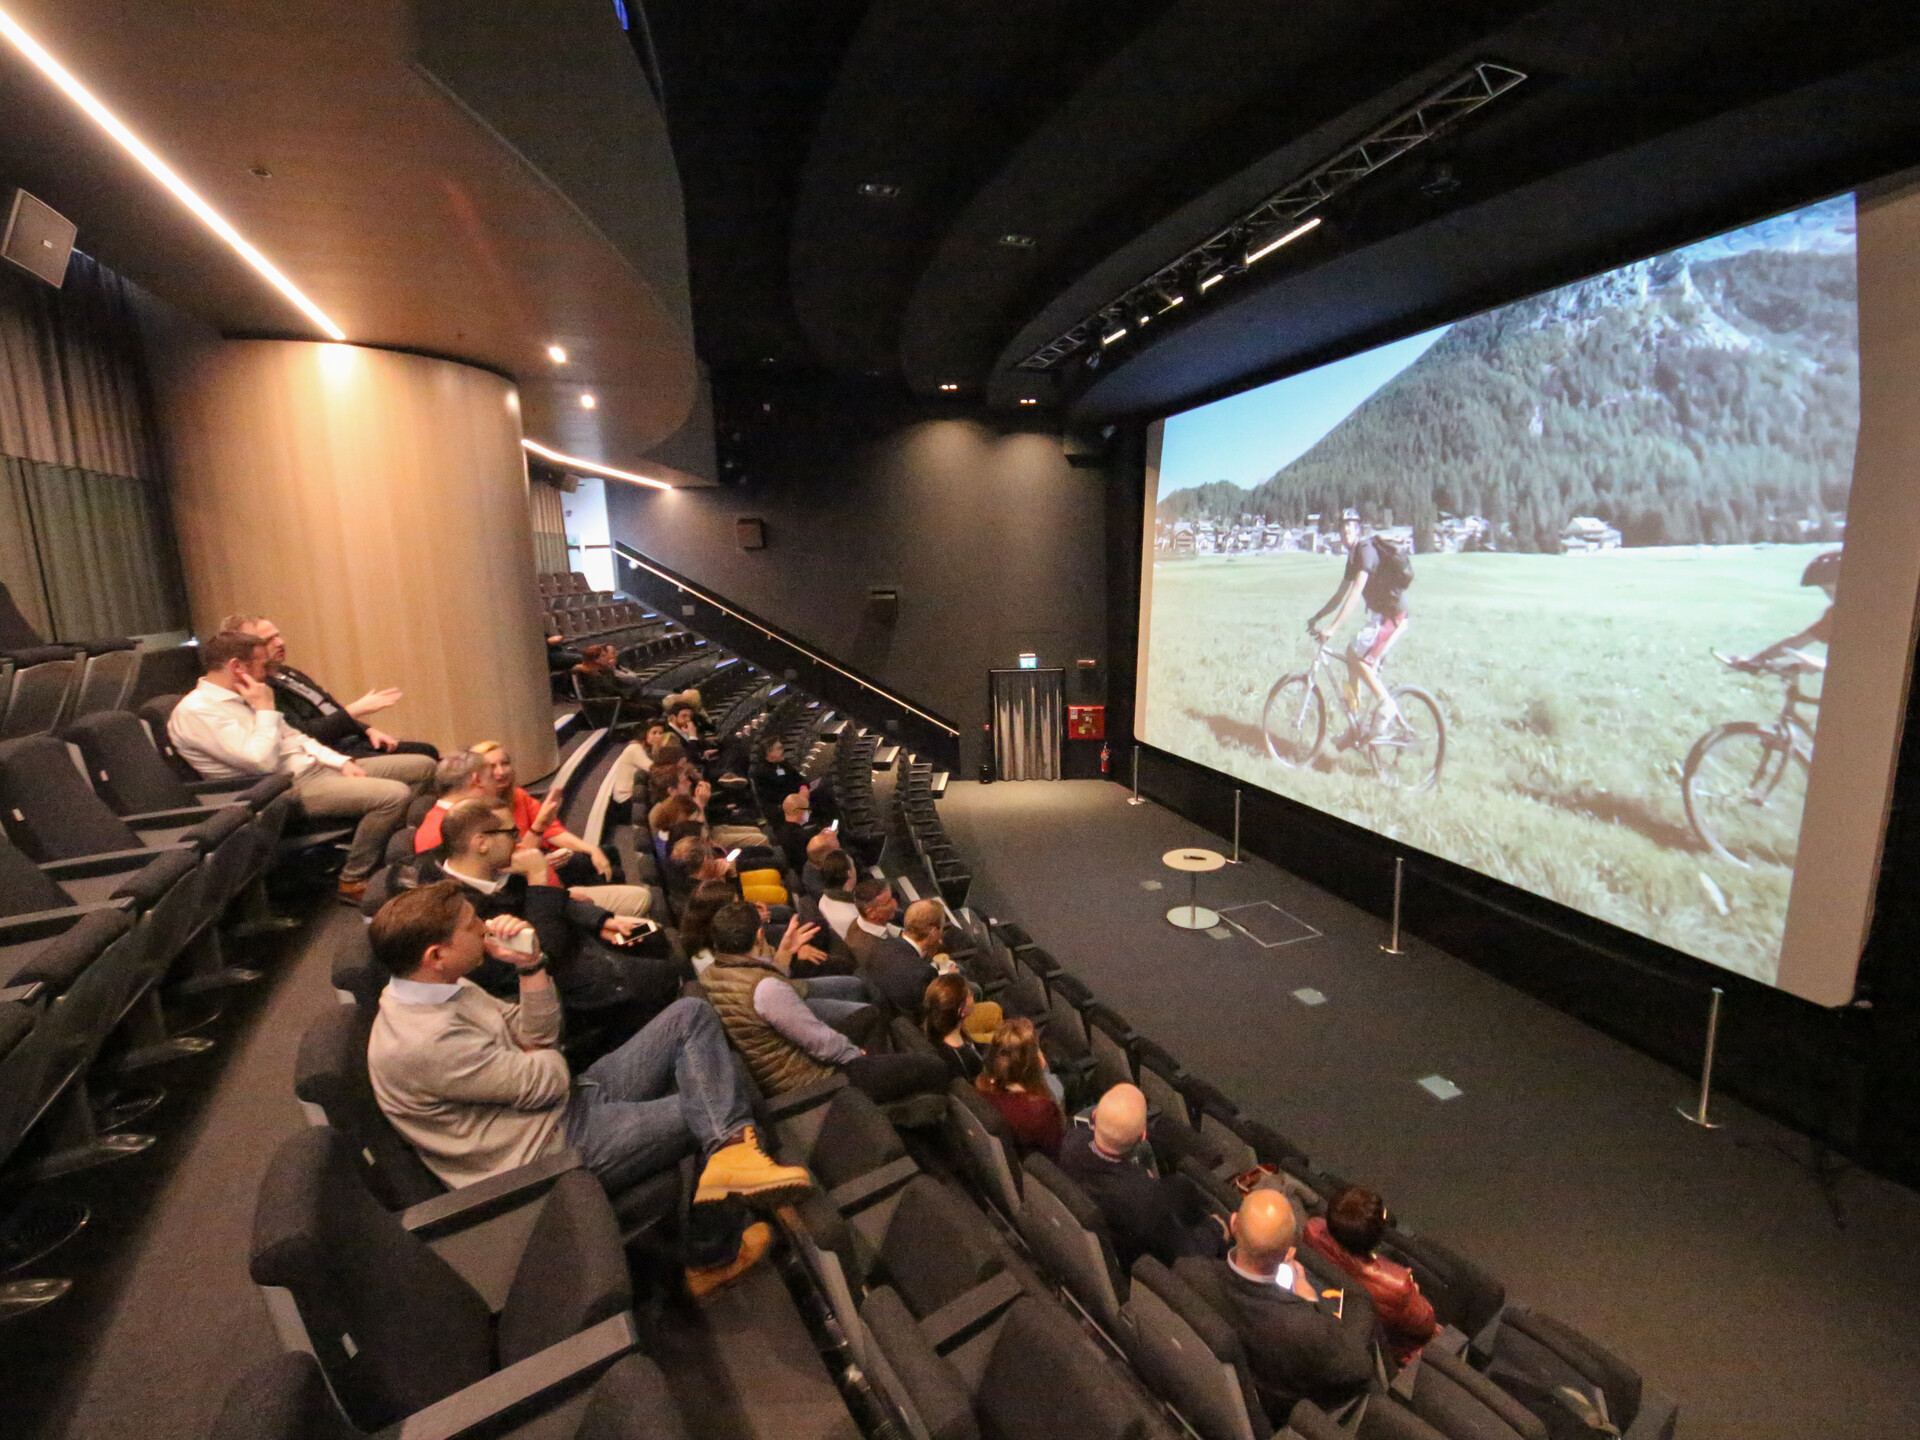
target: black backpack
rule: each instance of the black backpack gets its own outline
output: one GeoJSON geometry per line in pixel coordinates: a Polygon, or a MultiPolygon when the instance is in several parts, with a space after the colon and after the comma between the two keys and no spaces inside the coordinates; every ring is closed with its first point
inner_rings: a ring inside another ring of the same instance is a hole
{"type": "Polygon", "coordinates": [[[1373,573],[1374,582],[1384,590],[1396,597],[1403,595],[1414,579],[1413,558],[1410,546],[1402,547],[1400,543],[1383,535],[1374,535],[1371,539],[1376,551],[1377,565],[1373,573]]]}

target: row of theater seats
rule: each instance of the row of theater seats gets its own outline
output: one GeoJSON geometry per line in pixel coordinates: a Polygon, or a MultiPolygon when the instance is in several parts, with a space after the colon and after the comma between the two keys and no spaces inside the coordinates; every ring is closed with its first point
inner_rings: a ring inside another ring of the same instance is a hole
{"type": "Polygon", "coordinates": [[[948,835],[938,813],[936,801],[945,784],[945,775],[936,773],[931,763],[908,757],[896,785],[895,796],[903,830],[917,857],[948,907],[955,912],[965,906],[973,877],[969,866],[948,835]]]}
{"type": "Polygon", "coordinates": [[[76,644],[37,645],[0,653],[0,740],[58,732],[72,719],[102,711],[122,708],[129,702],[138,680],[143,654],[140,642],[123,637],[76,644]]]}
{"type": "Polygon", "coordinates": [[[606,640],[618,644],[629,632],[636,638],[647,638],[647,632],[660,629],[661,618],[637,602],[611,592],[591,591],[585,576],[575,572],[547,572],[537,577],[546,634],[558,634],[570,641],[606,640]]]}
{"type": "MultiPolygon", "coordinates": [[[[60,738],[42,734],[0,742],[0,1097],[0,1177],[18,1201],[4,1231],[26,1239],[3,1255],[6,1270],[21,1274],[87,1222],[86,1208],[57,1197],[49,1184],[64,1175],[146,1150],[155,1138],[124,1128],[157,1104],[159,1094],[136,1088],[129,1076],[205,1051],[213,1042],[182,1028],[205,1022],[209,994],[259,978],[257,970],[227,962],[228,942],[249,943],[286,927],[268,913],[262,881],[274,864],[337,838],[330,832],[287,834],[292,801],[284,775],[240,782],[186,781],[173,769],[142,718],[123,710],[100,710],[75,719],[60,738]]],[[[0,1319],[35,1308],[68,1289],[66,1281],[16,1279],[0,1288],[0,1319]]]]}

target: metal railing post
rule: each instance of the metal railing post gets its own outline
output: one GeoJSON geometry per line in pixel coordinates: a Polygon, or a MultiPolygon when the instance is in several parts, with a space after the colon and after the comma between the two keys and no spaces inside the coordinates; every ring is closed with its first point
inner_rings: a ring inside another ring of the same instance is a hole
{"type": "Polygon", "coordinates": [[[1133,747],[1132,764],[1132,793],[1127,802],[1130,806],[1145,803],[1139,793],[1139,770],[1140,748],[1137,742],[1133,747]]]}
{"type": "Polygon", "coordinates": [[[1401,930],[1401,909],[1403,882],[1404,857],[1396,856],[1395,861],[1390,941],[1379,947],[1385,953],[1396,955],[1404,953],[1400,942],[1401,930]]]}
{"type": "Polygon", "coordinates": [[[1711,998],[1706,1039],[1696,1109],[1691,1112],[1682,1104],[1675,1106],[1676,1111],[1690,1123],[1706,1129],[1719,1128],[1718,1124],[1709,1120],[1709,1107],[1713,1069],[1717,1044],[1717,1035],[1721,1004],[1724,992],[1719,986],[1711,990],[1711,998]]]}

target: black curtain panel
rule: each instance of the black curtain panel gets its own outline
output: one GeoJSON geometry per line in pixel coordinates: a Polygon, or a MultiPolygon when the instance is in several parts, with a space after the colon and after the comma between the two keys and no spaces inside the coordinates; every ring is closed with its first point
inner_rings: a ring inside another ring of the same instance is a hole
{"type": "Polygon", "coordinates": [[[1001,780],[1059,780],[1064,729],[1064,671],[1057,669],[990,671],[996,773],[1001,780]]]}

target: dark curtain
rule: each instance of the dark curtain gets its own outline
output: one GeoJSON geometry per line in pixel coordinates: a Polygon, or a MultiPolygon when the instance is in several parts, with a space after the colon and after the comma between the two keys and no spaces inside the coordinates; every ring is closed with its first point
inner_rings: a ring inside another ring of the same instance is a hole
{"type": "Polygon", "coordinates": [[[166,499],[155,457],[137,311],[140,295],[125,280],[76,251],[61,289],[0,264],[0,576],[24,618],[47,640],[73,640],[160,632],[184,627],[187,609],[166,499]]]}
{"type": "Polygon", "coordinates": [[[991,670],[995,772],[1001,780],[1058,780],[1061,772],[1061,745],[1064,729],[1063,670],[991,670]]]}

